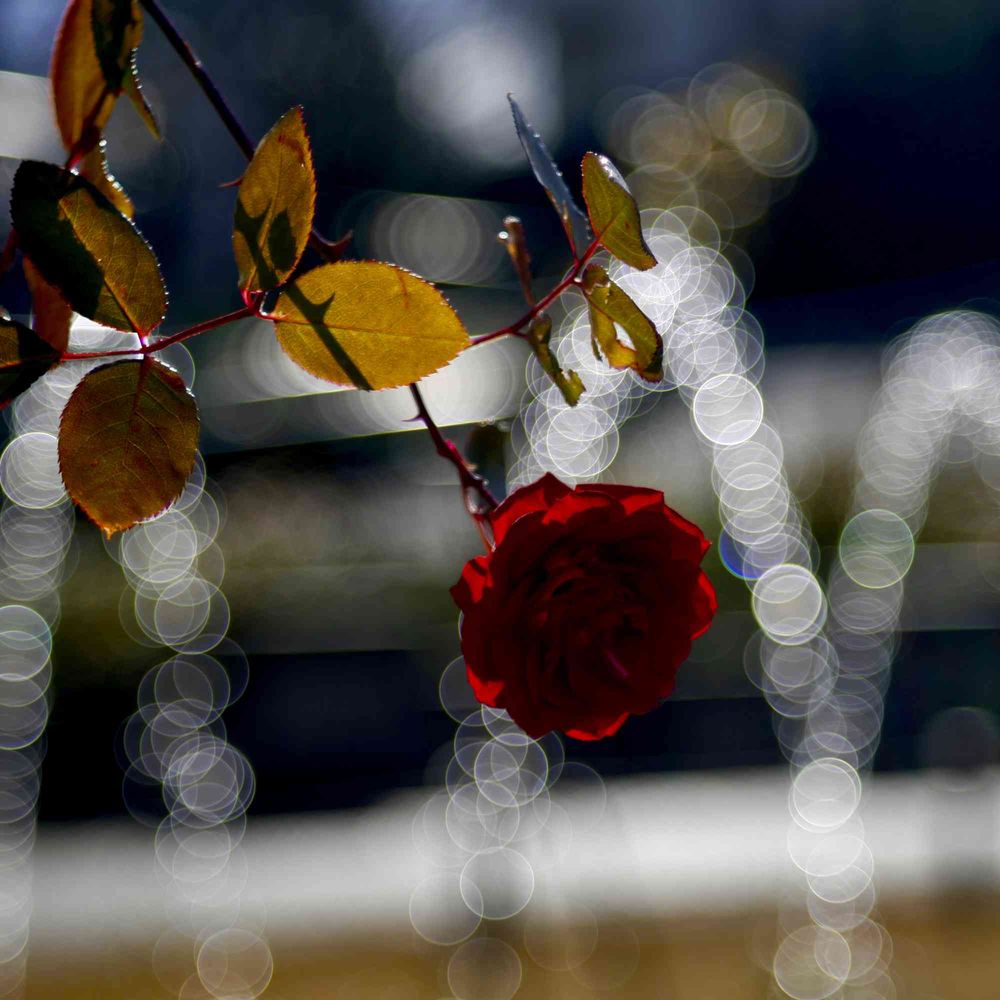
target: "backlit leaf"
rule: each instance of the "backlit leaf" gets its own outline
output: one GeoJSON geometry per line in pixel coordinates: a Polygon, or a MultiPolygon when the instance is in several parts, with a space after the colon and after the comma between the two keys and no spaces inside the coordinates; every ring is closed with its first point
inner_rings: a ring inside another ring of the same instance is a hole
{"type": "Polygon", "coordinates": [[[651,268],[658,263],[643,239],[638,208],[623,178],[607,157],[590,152],[585,155],[582,166],[584,196],[595,237],[606,249],[623,262],[642,271],[651,268]]]}
{"type": "Polygon", "coordinates": [[[465,327],[445,298],[433,285],[403,269],[387,263],[369,261],[341,262],[319,266],[295,279],[279,295],[272,317],[280,346],[295,363],[313,375],[333,383],[367,389],[390,388],[414,382],[445,365],[470,343],[465,327]]]}
{"type": "Polygon", "coordinates": [[[109,89],[117,95],[122,91],[127,76],[131,73],[132,57],[142,38],[142,15],[138,0],[91,0],[92,7],[91,18],[94,45],[97,57],[109,89]]]}
{"type": "Polygon", "coordinates": [[[528,329],[528,340],[541,366],[560,390],[568,406],[575,406],[585,389],[585,387],[576,371],[564,371],[550,346],[552,322],[548,315],[544,314],[535,317],[528,329]]]}
{"type": "Polygon", "coordinates": [[[138,73],[135,50],[133,51],[130,61],[130,65],[124,81],[124,89],[134,108],[153,137],[158,140],[162,140],[162,135],[154,113],[146,99],[138,73]]]}
{"type": "Polygon", "coordinates": [[[166,309],[166,292],[154,254],[137,229],[88,180],[56,166],[35,161],[24,161],[15,174],[11,204],[12,218],[21,246],[47,281],[56,286],[75,311],[99,323],[120,330],[147,334],[158,326],[166,309]]]}
{"type": "Polygon", "coordinates": [[[559,216],[571,247],[577,253],[583,253],[589,242],[590,234],[586,217],[576,204],[562,175],[540,137],[527,120],[513,96],[508,94],[517,134],[535,176],[548,195],[559,216]]]}
{"type": "Polygon", "coordinates": [[[617,369],[631,368],[647,381],[656,382],[662,380],[662,340],[651,320],[644,314],[624,290],[610,280],[604,268],[592,263],[585,270],[581,287],[588,302],[594,351],[597,357],[603,355],[608,364],[617,369]],[[618,340],[615,323],[620,325],[632,342],[631,347],[618,340]]]}
{"type": "Polygon", "coordinates": [[[134,217],[134,205],[122,186],[110,172],[106,154],[106,140],[102,139],[80,161],[77,166],[77,172],[101,191],[121,213],[130,219],[134,217]]]}
{"type": "Polygon", "coordinates": [[[33,330],[11,319],[4,310],[0,309],[0,409],[6,406],[60,360],[60,352],[36,335],[33,330]]]}
{"type": "Polygon", "coordinates": [[[69,0],[53,48],[50,70],[57,122],[64,147],[73,151],[82,145],[84,151],[97,140],[110,115],[129,69],[132,50],[139,44],[142,28],[140,10],[135,0],[69,0]]]}
{"type": "Polygon", "coordinates": [[[25,277],[32,297],[33,329],[38,336],[59,353],[67,351],[73,311],[57,289],[46,281],[28,258],[23,257],[23,266],[25,277]]]}
{"type": "Polygon", "coordinates": [[[525,231],[520,219],[514,216],[507,216],[503,222],[504,228],[499,234],[500,241],[504,246],[518,275],[524,296],[529,305],[534,305],[535,299],[532,287],[531,260],[527,245],[525,231]]]}
{"type": "Polygon", "coordinates": [[[288,111],[272,128],[260,143],[239,187],[233,236],[233,246],[239,273],[239,287],[244,293],[270,290],[283,283],[296,267],[308,241],[314,213],[316,188],[311,152],[301,108],[297,107],[288,111]]]}
{"type": "Polygon", "coordinates": [[[60,467],[65,485],[71,497],[108,537],[160,513],[179,496],[194,466],[200,425],[195,401],[178,373],[148,356],[140,360],[125,360],[100,367],[87,374],[72,394],[61,417],[58,446],[60,467]]]}

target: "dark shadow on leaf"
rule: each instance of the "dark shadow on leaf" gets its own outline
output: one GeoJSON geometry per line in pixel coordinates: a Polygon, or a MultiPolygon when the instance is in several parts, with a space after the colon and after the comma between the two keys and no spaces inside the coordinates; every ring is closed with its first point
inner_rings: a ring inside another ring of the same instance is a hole
{"type": "Polygon", "coordinates": [[[277,286],[280,282],[272,267],[263,256],[261,236],[266,215],[266,210],[259,216],[255,217],[248,215],[242,199],[237,199],[234,224],[236,232],[244,239],[257,273],[257,281],[253,283],[252,291],[269,290],[277,286]]]}
{"type": "Polygon", "coordinates": [[[336,363],[344,372],[356,387],[365,390],[372,390],[372,386],[342,345],[338,342],[324,322],[327,311],[336,294],[331,294],[324,302],[312,303],[303,293],[298,285],[291,284],[284,289],[283,293],[299,311],[306,322],[310,324],[312,330],[336,363]]]}
{"type": "Polygon", "coordinates": [[[92,27],[95,50],[108,88],[115,94],[122,89],[126,72],[129,68],[131,49],[129,43],[134,36],[132,0],[94,0],[92,8],[92,27]]]}
{"type": "Polygon", "coordinates": [[[273,218],[267,234],[267,248],[275,270],[284,273],[289,272],[294,265],[297,258],[297,249],[289,215],[287,210],[283,210],[273,218]]]}
{"type": "Polygon", "coordinates": [[[53,366],[61,355],[26,326],[0,317],[0,410],[7,406],[53,366]]]}
{"type": "Polygon", "coordinates": [[[23,248],[46,280],[60,290],[77,312],[87,316],[93,316],[105,286],[103,270],[86,247],[79,241],[72,225],[60,210],[60,202],[80,194],[96,202],[98,207],[119,214],[112,204],[82,178],[53,165],[25,160],[15,175],[11,204],[12,220],[23,248]]]}

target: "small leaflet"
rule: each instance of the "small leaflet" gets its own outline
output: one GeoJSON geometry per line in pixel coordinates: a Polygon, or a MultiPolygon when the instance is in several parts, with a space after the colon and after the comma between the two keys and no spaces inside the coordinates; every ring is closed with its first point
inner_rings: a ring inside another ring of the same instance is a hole
{"type": "Polygon", "coordinates": [[[131,220],[134,216],[134,204],[119,181],[111,174],[106,153],[107,143],[106,139],[101,139],[79,162],[76,169],[79,174],[93,184],[125,216],[131,220]]]}
{"type": "Polygon", "coordinates": [[[512,94],[508,94],[517,134],[535,176],[548,195],[561,221],[571,247],[576,255],[583,254],[590,241],[590,232],[587,218],[576,204],[563,177],[539,135],[528,122],[512,94]]]}
{"type": "Polygon", "coordinates": [[[585,388],[584,384],[576,371],[572,370],[564,371],[550,346],[552,323],[548,314],[541,314],[533,319],[528,330],[528,340],[541,366],[561,392],[566,403],[571,407],[576,405],[585,388]]]}
{"type": "Polygon", "coordinates": [[[239,289],[245,294],[270,290],[282,284],[294,271],[308,242],[315,208],[316,186],[312,157],[301,108],[295,106],[276,123],[259,144],[239,186],[233,233],[233,247],[239,273],[239,289]]]}
{"type": "Polygon", "coordinates": [[[533,306],[536,302],[532,287],[531,258],[528,250],[525,231],[520,219],[514,216],[507,216],[503,221],[504,228],[498,235],[498,239],[504,246],[519,278],[523,294],[528,304],[533,306]]]}
{"type": "Polygon", "coordinates": [[[612,281],[603,267],[593,263],[585,270],[581,287],[588,303],[594,352],[599,359],[602,355],[608,364],[617,369],[630,368],[647,381],[658,382],[662,380],[662,340],[651,320],[645,315],[623,289],[612,281]],[[618,340],[615,323],[621,326],[632,342],[631,347],[618,340]]]}
{"type": "Polygon", "coordinates": [[[646,270],[655,266],[657,262],[644,239],[637,205],[620,173],[607,157],[589,151],[582,161],[583,190],[588,212],[595,236],[599,243],[621,261],[640,270],[646,270]]]}
{"type": "Polygon", "coordinates": [[[152,109],[147,100],[139,77],[135,50],[132,51],[129,68],[124,80],[124,89],[134,108],[152,136],[158,141],[162,141],[162,135],[158,122],[152,109]]]}

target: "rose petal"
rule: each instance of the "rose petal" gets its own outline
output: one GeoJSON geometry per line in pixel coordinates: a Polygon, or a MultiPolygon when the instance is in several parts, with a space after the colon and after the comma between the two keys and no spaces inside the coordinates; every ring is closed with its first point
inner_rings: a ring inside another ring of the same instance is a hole
{"type": "Polygon", "coordinates": [[[544,519],[547,524],[566,524],[570,519],[594,510],[605,510],[615,505],[615,500],[602,494],[573,492],[559,498],[546,512],[544,519]]]}
{"type": "Polygon", "coordinates": [[[650,488],[629,486],[614,484],[587,483],[578,485],[576,489],[582,493],[599,493],[617,500],[628,515],[646,507],[654,507],[665,506],[664,495],[662,491],[650,488]]]}
{"type": "Polygon", "coordinates": [[[488,561],[488,556],[479,556],[466,563],[460,580],[449,590],[456,604],[462,611],[466,611],[482,598],[485,589],[489,580],[488,561]]]}
{"type": "Polygon", "coordinates": [[[603,720],[593,723],[585,729],[565,729],[565,735],[584,741],[595,741],[615,734],[629,717],[630,713],[624,713],[609,720],[603,720]]]}
{"type": "Polygon", "coordinates": [[[510,527],[521,517],[533,511],[544,511],[551,507],[559,498],[572,493],[571,489],[550,473],[546,473],[542,478],[517,490],[503,501],[489,516],[491,526],[493,530],[495,547],[500,545],[510,527]]]}

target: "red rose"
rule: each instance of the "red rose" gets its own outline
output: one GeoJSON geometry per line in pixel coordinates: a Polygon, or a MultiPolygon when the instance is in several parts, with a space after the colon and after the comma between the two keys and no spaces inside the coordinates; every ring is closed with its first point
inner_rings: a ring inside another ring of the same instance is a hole
{"type": "Polygon", "coordinates": [[[699,564],[709,544],[699,529],[665,505],[661,491],[630,486],[586,484],[571,489],[550,474],[515,492],[488,516],[494,534],[494,550],[469,562],[451,593],[463,613],[462,644],[470,684],[481,703],[505,709],[524,731],[534,738],[554,729],[580,739],[598,739],[615,733],[629,715],[648,712],[673,691],[678,666],[688,657],[692,640],[708,629],[717,606],[714,590],[699,564]]]}

